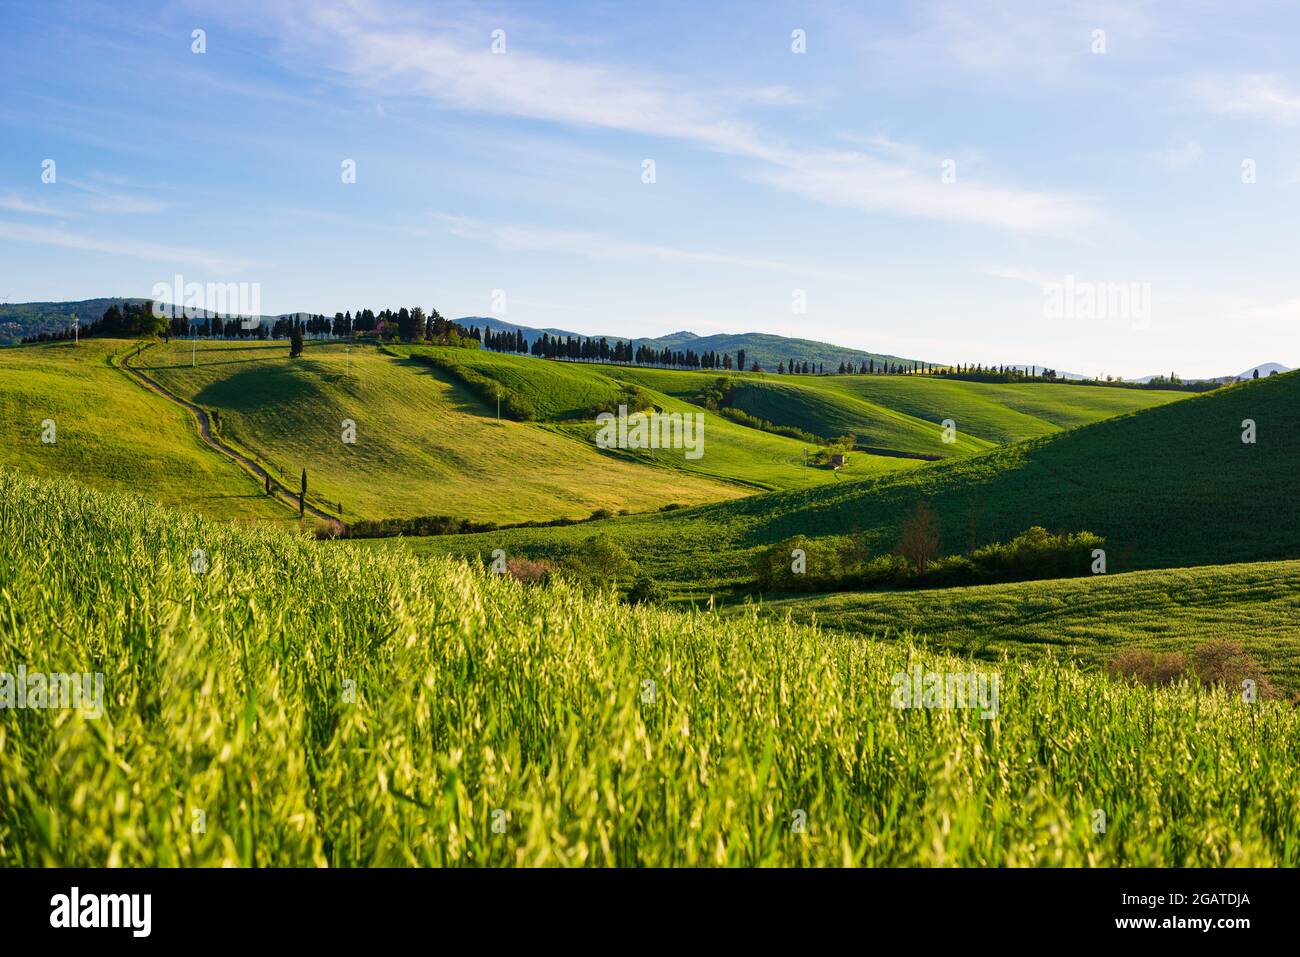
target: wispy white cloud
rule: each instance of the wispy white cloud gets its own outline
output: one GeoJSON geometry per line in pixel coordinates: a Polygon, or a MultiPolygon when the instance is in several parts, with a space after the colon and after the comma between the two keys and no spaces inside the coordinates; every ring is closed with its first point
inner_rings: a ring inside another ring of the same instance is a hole
{"type": "Polygon", "coordinates": [[[107,214],[149,214],[164,211],[169,204],[118,189],[108,189],[96,184],[77,179],[65,179],[59,182],[71,187],[87,196],[82,205],[90,211],[107,214]]]}
{"type": "Polygon", "coordinates": [[[200,266],[215,273],[225,274],[244,270],[256,265],[254,260],[230,258],[202,250],[174,245],[135,241],[118,236],[108,239],[61,229],[4,221],[0,221],[0,240],[112,254],[170,264],[182,263],[200,266]]]}
{"type": "Polygon", "coordinates": [[[1062,0],[1047,5],[1038,0],[921,0],[911,5],[902,25],[892,34],[873,29],[863,46],[875,56],[884,56],[900,66],[927,71],[954,69],[971,76],[1022,87],[1022,92],[1031,92],[1043,83],[1072,84],[1104,80],[1105,74],[1080,69],[1083,63],[1096,61],[1099,56],[1135,57],[1154,54],[1170,36],[1169,23],[1158,21],[1150,6],[1122,0],[1062,0]],[[1104,53],[1094,52],[1099,38],[1104,42],[1104,53]]]}
{"type": "Polygon", "coordinates": [[[492,30],[500,25],[480,12],[467,12],[452,24],[390,4],[370,3],[335,5],[290,0],[265,7],[279,25],[278,38],[288,49],[330,53],[323,61],[371,94],[395,98],[421,97],[453,109],[686,139],[729,152],[745,151],[756,145],[753,127],[728,115],[726,109],[748,102],[777,102],[789,94],[774,86],[754,89],[694,91],[685,84],[648,72],[557,58],[534,52],[507,31],[504,53],[491,52],[492,30]]]}
{"type": "Polygon", "coordinates": [[[676,78],[634,69],[568,60],[536,52],[506,34],[504,54],[490,51],[492,22],[472,15],[454,28],[412,11],[381,3],[326,5],[288,0],[270,8],[280,26],[276,36],[297,62],[327,63],[368,96],[425,98],[445,108],[676,139],[751,162],[746,178],[825,204],[879,214],[978,224],[1031,233],[1070,233],[1096,219],[1091,200],[1053,191],[994,184],[960,176],[957,183],[941,184],[938,169],[919,169],[916,158],[924,152],[904,144],[880,141],[866,151],[792,147],[743,116],[747,105],[781,105],[792,97],[782,86],[701,90],[676,78]]]}
{"type": "Polygon", "coordinates": [[[654,260],[664,262],[689,262],[828,278],[851,279],[815,267],[781,261],[692,250],[663,245],[627,241],[596,232],[559,229],[528,224],[487,223],[476,219],[437,213],[436,218],[452,234],[462,238],[487,243],[505,251],[561,252],[601,260],[654,260]]]}
{"type": "Polygon", "coordinates": [[[10,193],[4,196],[0,196],[0,209],[28,215],[53,216],[62,216],[66,214],[45,202],[28,200],[14,193],[10,193]]]}
{"type": "Polygon", "coordinates": [[[940,163],[922,167],[913,162],[890,161],[862,151],[829,150],[792,152],[770,151],[770,166],[748,173],[751,179],[790,191],[827,205],[854,208],[871,213],[994,226],[1018,232],[1069,235],[1099,219],[1094,205],[1079,197],[1046,190],[1027,190],[989,184],[962,177],[959,167],[954,181],[944,182],[940,163]]]}
{"type": "Polygon", "coordinates": [[[1289,89],[1283,79],[1275,75],[1248,74],[1234,77],[1203,77],[1195,82],[1196,91],[1209,108],[1218,113],[1247,116],[1286,125],[1300,122],[1300,94],[1289,89]]]}
{"type": "Polygon", "coordinates": [[[115,214],[152,214],[166,210],[169,204],[128,192],[108,189],[79,180],[60,178],[56,183],[38,187],[48,195],[58,196],[58,202],[49,202],[44,199],[31,200],[12,192],[0,197],[0,209],[27,215],[67,218],[79,218],[88,213],[115,214]]]}

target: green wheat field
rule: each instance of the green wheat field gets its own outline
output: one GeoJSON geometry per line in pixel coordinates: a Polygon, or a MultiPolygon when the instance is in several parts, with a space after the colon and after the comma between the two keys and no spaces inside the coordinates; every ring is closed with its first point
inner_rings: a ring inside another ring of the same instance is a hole
{"type": "Polygon", "coordinates": [[[73,711],[12,711],[0,725],[0,859],[4,865],[1296,865],[1300,857],[1300,715],[1288,705],[1216,692],[1133,688],[1052,660],[972,663],[933,655],[907,640],[878,644],[783,621],[637,608],[565,586],[536,589],[460,562],[319,545],[288,533],[218,524],[134,499],[0,472],[0,604],[6,653],[47,671],[102,670],[108,691],[101,720],[73,711]],[[1001,708],[993,721],[971,711],[891,708],[891,677],[916,666],[999,672],[1001,708]],[[206,571],[193,571],[194,549],[205,552],[206,571]]]}

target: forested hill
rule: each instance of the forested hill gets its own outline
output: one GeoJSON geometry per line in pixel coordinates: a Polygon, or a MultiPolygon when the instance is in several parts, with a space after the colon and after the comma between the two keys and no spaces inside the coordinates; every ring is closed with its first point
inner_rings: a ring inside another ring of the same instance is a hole
{"type": "MultiPolygon", "coordinates": [[[[825,366],[828,372],[838,368],[842,362],[856,365],[873,360],[877,363],[910,363],[918,360],[854,349],[823,342],[762,333],[722,334],[700,336],[688,331],[680,331],[663,336],[634,338],[630,340],[633,347],[645,346],[660,350],[667,348],[677,351],[691,350],[697,354],[712,352],[732,355],[744,350],[749,361],[758,363],[765,369],[775,369],[779,363],[788,363],[792,360],[825,366]]],[[[545,333],[552,337],[599,338],[603,335],[611,341],[618,339],[628,340],[625,335],[589,334],[558,328],[532,328],[490,317],[472,316],[456,320],[466,326],[476,326],[494,331],[521,331],[529,344],[545,333]]]]}

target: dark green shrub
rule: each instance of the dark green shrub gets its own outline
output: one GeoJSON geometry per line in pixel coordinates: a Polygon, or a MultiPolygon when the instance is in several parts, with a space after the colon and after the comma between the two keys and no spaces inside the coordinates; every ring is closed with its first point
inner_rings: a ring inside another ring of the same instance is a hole
{"type": "Polygon", "coordinates": [[[864,549],[856,537],[812,539],[800,535],[756,552],[749,565],[759,591],[826,591],[883,588],[935,588],[1088,575],[1092,572],[1093,551],[1103,547],[1106,540],[1092,533],[1054,534],[1035,526],[1008,543],[996,543],[976,549],[967,556],[953,555],[929,559],[921,572],[912,559],[895,553],[864,560],[864,549]],[[793,571],[795,549],[803,550],[804,574],[793,571]]]}
{"type": "Polygon", "coordinates": [[[586,417],[592,418],[605,413],[617,415],[620,406],[626,407],[627,414],[631,414],[648,411],[654,408],[653,397],[641,388],[632,384],[623,386],[616,396],[594,404],[586,411],[586,417]]]}
{"type": "Polygon", "coordinates": [[[656,580],[644,574],[635,579],[627,595],[627,601],[631,604],[657,603],[663,601],[666,596],[663,586],[656,580]]]}
{"type": "Polygon", "coordinates": [[[976,549],[969,556],[981,575],[993,581],[1011,581],[1078,576],[1090,573],[1093,560],[1092,551],[1104,546],[1104,539],[1090,532],[1082,532],[1071,534],[1051,534],[1040,526],[1033,526],[1007,544],[996,543],[976,549]]]}
{"type": "Polygon", "coordinates": [[[560,568],[577,577],[595,582],[608,583],[627,578],[638,571],[638,565],[630,559],[625,549],[608,535],[603,533],[591,536],[569,550],[560,561],[560,568]]]}
{"type": "Polygon", "coordinates": [[[757,552],[751,560],[751,569],[762,591],[829,591],[846,574],[842,551],[831,541],[824,539],[810,539],[801,534],[757,552]]]}

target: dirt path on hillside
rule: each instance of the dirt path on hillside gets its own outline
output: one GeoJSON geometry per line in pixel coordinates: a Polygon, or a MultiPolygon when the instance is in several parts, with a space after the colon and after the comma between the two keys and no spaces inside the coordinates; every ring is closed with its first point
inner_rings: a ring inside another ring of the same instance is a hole
{"type": "MultiPolygon", "coordinates": [[[[270,475],[262,466],[223,442],[213,434],[208,413],[200,407],[176,395],[145,373],[130,365],[130,356],[122,356],[119,365],[126,373],[144,388],[193,413],[197,419],[199,435],[205,443],[219,453],[232,460],[245,471],[258,479],[264,489],[269,478],[272,495],[280,502],[294,509],[298,508],[298,496],[274,476],[270,475]]],[[[341,521],[309,503],[304,503],[304,511],[328,523],[336,535],[341,535],[346,528],[341,521]]]]}

